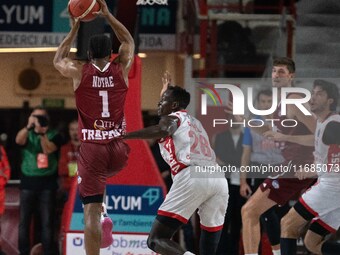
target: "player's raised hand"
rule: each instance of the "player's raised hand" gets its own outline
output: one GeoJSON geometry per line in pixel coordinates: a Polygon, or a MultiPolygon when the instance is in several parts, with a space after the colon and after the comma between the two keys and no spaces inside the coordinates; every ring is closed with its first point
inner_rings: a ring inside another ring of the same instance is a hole
{"type": "Polygon", "coordinates": [[[170,85],[171,87],[171,76],[170,72],[166,71],[165,71],[162,77],[162,89],[160,95],[161,98],[163,94],[166,90],[167,90],[170,85]]]}
{"type": "Polygon", "coordinates": [[[80,19],[78,19],[74,17],[71,15],[70,16],[70,25],[71,29],[79,29],[80,23],[80,19]]]}
{"type": "Polygon", "coordinates": [[[100,16],[105,16],[111,12],[109,10],[107,4],[105,0],[97,0],[97,1],[99,4],[101,8],[100,7],[100,11],[96,12],[93,12],[93,14],[100,16]]]}
{"type": "Polygon", "coordinates": [[[240,186],[240,195],[245,198],[247,199],[251,196],[252,192],[252,191],[250,187],[247,183],[242,183],[240,186]]]}

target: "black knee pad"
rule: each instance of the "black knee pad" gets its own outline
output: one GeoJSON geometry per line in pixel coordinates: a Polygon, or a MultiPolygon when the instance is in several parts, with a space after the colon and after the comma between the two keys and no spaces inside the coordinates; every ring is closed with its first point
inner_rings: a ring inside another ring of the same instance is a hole
{"type": "Polygon", "coordinates": [[[280,244],[280,222],[275,210],[275,207],[272,207],[263,214],[262,214],[260,219],[263,226],[264,227],[271,245],[273,246],[276,245],[280,244]]]}
{"type": "Polygon", "coordinates": [[[315,216],[305,208],[305,207],[299,200],[294,206],[294,208],[298,214],[302,217],[307,221],[308,221],[312,220],[315,216]]]}
{"type": "Polygon", "coordinates": [[[309,229],[313,232],[321,236],[325,236],[331,233],[330,232],[329,230],[328,230],[319,223],[316,221],[315,221],[310,225],[309,229]]]}
{"type": "Polygon", "coordinates": [[[95,203],[102,203],[103,201],[103,194],[98,194],[100,195],[96,195],[84,197],[80,196],[80,198],[83,204],[86,205],[84,204],[95,203]]]}

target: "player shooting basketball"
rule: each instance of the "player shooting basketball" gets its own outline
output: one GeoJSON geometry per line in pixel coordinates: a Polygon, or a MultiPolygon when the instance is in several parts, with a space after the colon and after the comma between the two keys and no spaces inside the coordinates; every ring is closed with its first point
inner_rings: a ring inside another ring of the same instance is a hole
{"type": "MultiPolygon", "coordinates": [[[[78,185],[81,198],[84,205],[85,235],[85,249],[87,255],[98,255],[102,240],[107,238],[101,234],[102,228],[100,223],[103,198],[107,178],[114,175],[125,167],[129,152],[129,148],[121,138],[125,133],[125,124],[124,111],[125,99],[128,88],[128,74],[132,64],[134,53],[134,41],[128,30],[110,13],[104,0],[97,0],[102,9],[96,14],[105,18],[115,33],[121,44],[117,59],[110,61],[112,42],[106,35],[96,35],[91,37],[88,50],[89,62],[85,63],[70,59],[68,55],[79,28],[79,20],[73,20],[72,28],[57,50],[54,60],[54,67],[64,76],[73,79],[73,85],[78,113],[79,133],[81,140],[80,153],[78,161],[78,185]],[[94,123],[104,121],[111,124],[106,127],[98,129],[94,123]]],[[[109,229],[108,233],[104,232],[104,235],[111,235],[111,229],[103,225],[103,229],[109,229]]]]}

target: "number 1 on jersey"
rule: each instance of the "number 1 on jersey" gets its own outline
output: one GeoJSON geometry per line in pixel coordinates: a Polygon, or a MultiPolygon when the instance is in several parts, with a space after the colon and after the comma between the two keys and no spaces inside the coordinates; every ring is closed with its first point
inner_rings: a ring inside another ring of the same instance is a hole
{"type": "Polygon", "coordinates": [[[99,96],[103,97],[102,98],[102,107],[103,105],[102,110],[101,117],[105,118],[110,117],[110,113],[108,109],[109,109],[108,104],[108,92],[106,91],[101,90],[100,92],[99,90],[99,96]]]}

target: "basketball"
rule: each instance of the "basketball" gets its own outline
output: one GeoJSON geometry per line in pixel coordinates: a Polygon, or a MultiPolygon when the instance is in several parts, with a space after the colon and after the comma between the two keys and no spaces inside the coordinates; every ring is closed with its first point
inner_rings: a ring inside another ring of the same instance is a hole
{"type": "Polygon", "coordinates": [[[96,0],[70,0],[68,6],[70,14],[75,18],[77,18],[84,22],[87,22],[92,20],[96,18],[96,15],[93,14],[93,12],[97,12],[100,10],[100,6],[96,0]]]}

